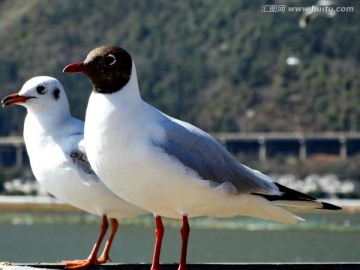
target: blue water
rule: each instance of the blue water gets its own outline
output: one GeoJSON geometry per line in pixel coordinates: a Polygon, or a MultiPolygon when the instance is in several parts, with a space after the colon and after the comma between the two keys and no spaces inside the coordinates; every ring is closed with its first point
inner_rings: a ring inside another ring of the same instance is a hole
{"type": "MultiPolygon", "coordinates": [[[[190,221],[191,230],[188,254],[188,261],[193,263],[202,262],[343,262],[360,261],[360,214],[321,214],[300,215],[308,220],[298,225],[285,225],[248,218],[220,219],[203,218],[190,221]]],[[[55,262],[66,259],[83,259],[88,256],[97,237],[100,225],[100,218],[78,213],[69,214],[53,213],[3,213],[0,217],[0,261],[21,262],[55,262]]],[[[151,216],[140,219],[129,220],[120,226],[111,254],[113,262],[131,263],[144,262],[151,262],[154,239],[154,223],[151,216]]],[[[180,252],[180,222],[164,219],[165,231],[161,261],[169,263],[177,262],[180,252]]]]}

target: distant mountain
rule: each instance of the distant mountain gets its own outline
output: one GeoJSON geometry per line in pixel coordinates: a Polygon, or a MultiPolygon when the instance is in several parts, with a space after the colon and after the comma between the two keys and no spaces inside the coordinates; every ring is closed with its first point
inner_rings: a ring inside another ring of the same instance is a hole
{"type": "MultiPolygon", "coordinates": [[[[319,16],[303,29],[298,26],[302,12],[289,12],[287,8],[291,6],[310,6],[317,1],[261,1],[213,0],[201,1],[135,0],[127,1],[105,0],[28,0],[0,0],[0,71],[1,97],[19,90],[22,84],[31,77],[39,75],[55,76],[63,82],[70,99],[73,113],[83,119],[91,86],[87,78],[81,75],[66,75],[61,72],[66,64],[82,60],[92,48],[106,44],[115,44],[125,48],[133,55],[137,68],[141,92],[146,101],[171,115],[193,123],[208,131],[317,131],[360,130],[360,1],[337,1],[337,6],[354,8],[353,12],[337,12],[335,17],[319,16]],[[285,11],[272,9],[285,6],[285,11]]],[[[8,108],[0,110],[0,135],[21,134],[25,109],[8,108]]]]}

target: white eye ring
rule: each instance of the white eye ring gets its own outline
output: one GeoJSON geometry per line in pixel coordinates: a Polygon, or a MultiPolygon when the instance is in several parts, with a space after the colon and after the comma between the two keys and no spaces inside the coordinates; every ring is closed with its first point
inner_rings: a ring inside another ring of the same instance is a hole
{"type": "Polygon", "coordinates": [[[108,58],[110,61],[109,57],[110,58],[113,60],[110,62],[108,62],[108,65],[114,65],[116,62],[116,57],[112,54],[110,54],[105,57],[108,58]]]}

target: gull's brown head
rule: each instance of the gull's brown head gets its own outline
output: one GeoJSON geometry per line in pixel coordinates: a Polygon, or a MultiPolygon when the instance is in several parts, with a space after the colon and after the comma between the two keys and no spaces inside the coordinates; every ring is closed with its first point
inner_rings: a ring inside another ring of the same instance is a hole
{"type": "Polygon", "coordinates": [[[129,53],[125,50],[119,47],[113,46],[102,46],[92,50],[83,62],[79,62],[67,65],[62,72],[71,73],[82,73],[89,77],[93,85],[94,91],[99,93],[110,94],[121,90],[130,80],[132,69],[132,59],[129,53]]]}

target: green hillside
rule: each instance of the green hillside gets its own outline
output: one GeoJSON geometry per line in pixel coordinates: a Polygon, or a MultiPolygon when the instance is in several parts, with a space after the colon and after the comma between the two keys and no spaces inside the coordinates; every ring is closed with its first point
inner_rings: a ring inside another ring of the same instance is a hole
{"type": "MultiPolygon", "coordinates": [[[[261,12],[264,4],[295,6],[310,6],[317,1],[271,1],[209,0],[203,1],[135,0],[127,1],[105,0],[0,0],[0,69],[1,97],[19,90],[24,81],[36,75],[52,75],[61,80],[67,90],[75,116],[83,118],[91,85],[85,76],[62,74],[62,69],[66,64],[82,60],[91,49],[100,45],[113,44],[126,48],[133,56],[136,63],[141,92],[146,101],[171,115],[193,123],[208,131],[321,131],[360,130],[360,1],[338,1],[337,6],[354,6],[354,12],[338,13],[332,19],[321,15],[302,30],[298,24],[301,13],[291,12],[261,12]],[[300,65],[286,65],[286,59],[293,56],[300,59],[300,65]]],[[[25,110],[17,108],[0,109],[0,135],[21,134],[25,110]]]]}

